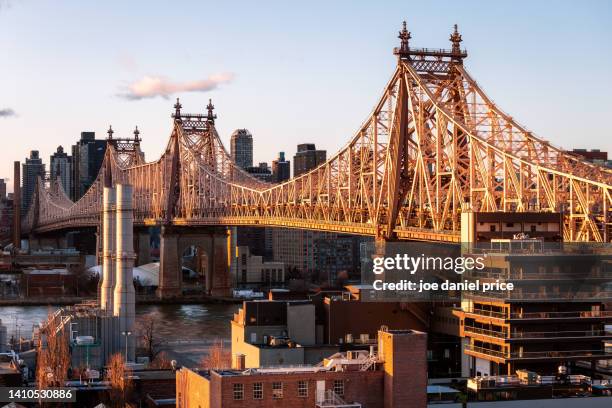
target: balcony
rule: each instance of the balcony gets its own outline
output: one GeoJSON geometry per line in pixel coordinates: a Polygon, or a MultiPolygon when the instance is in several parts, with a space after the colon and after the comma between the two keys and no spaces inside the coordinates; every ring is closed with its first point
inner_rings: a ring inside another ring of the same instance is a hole
{"type": "Polygon", "coordinates": [[[479,316],[492,317],[492,318],[505,320],[512,319],[570,319],[612,319],[612,311],[602,311],[598,310],[588,311],[578,311],[550,312],[545,311],[541,312],[512,312],[509,314],[504,312],[481,309],[472,307],[467,309],[465,313],[479,316]]]}
{"type": "Polygon", "coordinates": [[[575,350],[553,351],[520,351],[510,352],[497,350],[471,345],[466,345],[464,349],[468,354],[494,358],[498,360],[507,360],[554,359],[608,359],[612,358],[612,353],[606,353],[604,349],[590,350],[575,350]]]}
{"type": "Polygon", "coordinates": [[[612,332],[607,330],[568,331],[542,332],[511,332],[511,333],[486,329],[470,326],[464,326],[464,332],[466,333],[488,337],[496,339],[511,340],[526,340],[549,339],[574,339],[597,338],[605,339],[608,338],[612,338],[612,332]]]}

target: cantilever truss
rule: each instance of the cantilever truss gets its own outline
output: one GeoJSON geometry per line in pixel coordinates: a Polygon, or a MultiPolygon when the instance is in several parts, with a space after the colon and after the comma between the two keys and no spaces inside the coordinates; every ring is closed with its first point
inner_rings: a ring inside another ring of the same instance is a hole
{"type": "Polygon", "coordinates": [[[463,67],[464,51],[459,50],[456,37],[452,50],[409,49],[405,31],[401,49],[396,49],[398,65],[379,102],[353,138],[335,155],[314,170],[280,184],[272,185],[256,180],[234,164],[221,142],[215,128],[211,104],[208,116],[181,114],[178,102],[170,140],[162,157],[155,162],[145,163],[121,160],[117,148],[110,146],[98,178],[82,199],[73,204],[55,185],[46,190],[41,183],[34,197],[34,203],[24,222],[24,231],[38,232],[98,224],[102,186],[106,183],[128,183],[133,184],[136,222],[143,224],[206,225],[266,225],[342,232],[374,236],[381,239],[409,239],[458,242],[461,211],[525,212],[529,211],[562,212],[565,222],[563,234],[566,241],[611,241],[612,171],[583,161],[536,137],[499,109],[486,95],[463,67]]]}

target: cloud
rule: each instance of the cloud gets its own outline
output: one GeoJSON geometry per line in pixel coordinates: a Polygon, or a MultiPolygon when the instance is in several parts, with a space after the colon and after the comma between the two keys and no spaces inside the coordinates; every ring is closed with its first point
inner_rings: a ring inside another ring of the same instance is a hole
{"type": "Polygon", "coordinates": [[[16,112],[12,109],[8,108],[3,108],[5,109],[0,109],[0,118],[5,118],[12,117],[16,116],[16,112]]]}
{"type": "Polygon", "coordinates": [[[214,90],[221,84],[230,82],[234,76],[232,73],[223,73],[212,75],[205,79],[185,82],[173,82],[164,77],[156,77],[146,76],[139,80],[128,85],[126,90],[118,95],[119,96],[129,100],[137,100],[159,96],[164,98],[168,98],[173,94],[183,92],[204,92],[214,90]]]}

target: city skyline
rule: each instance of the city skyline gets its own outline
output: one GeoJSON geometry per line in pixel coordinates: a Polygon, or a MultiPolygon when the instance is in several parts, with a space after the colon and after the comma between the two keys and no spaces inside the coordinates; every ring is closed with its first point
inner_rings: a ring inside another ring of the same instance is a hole
{"type": "MultiPolygon", "coordinates": [[[[573,78],[584,66],[580,57],[606,48],[610,30],[606,25],[612,10],[606,2],[593,2],[587,10],[563,2],[550,11],[547,5],[522,3],[522,7],[498,6],[481,11],[482,3],[459,7],[448,2],[446,15],[434,15],[432,6],[392,3],[386,9],[339,3],[329,6],[321,16],[313,9],[275,5],[275,16],[267,16],[265,9],[246,4],[230,13],[223,4],[192,5],[193,15],[185,17],[184,8],[151,6],[145,14],[138,5],[113,6],[114,14],[102,7],[65,3],[53,6],[32,2],[5,2],[0,5],[0,46],[11,58],[6,61],[0,81],[0,129],[7,147],[0,152],[0,177],[11,179],[13,160],[23,161],[31,150],[38,150],[45,163],[60,143],[66,149],[77,141],[81,131],[95,131],[98,138],[106,137],[105,131],[111,123],[118,137],[130,137],[135,124],[142,130],[142,146],[149,160],[156,160],[162,152],[171,129],[170,115],[174,98],[180,96],[185,112],[202,111],[211,97],[220,117],[216,123],[226,148],[233,129],[246,128],[254,135],[254,162],[271,161],[281,150],[292,156],[298,143],[314,143],[331,156],[352,136],[373,107],[397,60],[390,52],[397,43],[397,33],[401,20],[406,19],[416,46],[449,48],[448,37],[453,23],[458,23],[469,55],[465,65],[498,104],[541,137],[562,148],[598,148],[612,151],[611,142],[598,118],[611,110],[612,103],[605,97],[612,84],[609,78],[573,78]],[[212,16],[201,25],[200,12],[212,16]],[[367,15],[371,25],[358,23],[367,15]],[[101,22],[85,26],[84,21],[101,22]]],[[[599,54],[597,67],[604,71],[612,65],[609,54],[599,54]]]]}

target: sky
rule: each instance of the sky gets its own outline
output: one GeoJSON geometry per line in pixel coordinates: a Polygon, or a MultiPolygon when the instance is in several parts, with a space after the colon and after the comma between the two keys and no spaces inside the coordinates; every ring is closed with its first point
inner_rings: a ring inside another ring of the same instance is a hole
{"type": "Polygon", "coordinates": [[[169,138],[174,99],[180,97],[184,112],[201,113],[211,97],[218,116],[216,125],[227,148],[232,130],[246,127],[254,135],[254,162],[271,161],[283,150],[291,161],[298,143],[312,142],[332,155],[350,139],[375,106],[397,63],[392,52],[402,20],[406,19],[414,47],[449,47],[448,36],[457,22],[469,55],[464,65],[485,91],[501,108],[534,133],[563,148],[597,148],[612,152],[612,132],[606,119],[612,115],[612,2],[606,1],[372,1],[191,1],[72,1],[0,0],[0,177],[12,179],[13,160],[24,160],[31,150],[38,149],[45,162],[60,144],[68,151],[83,131],[94,131],[101,139],[111,123],[117,137],[129,137],[138,124],[147,161],[159,158],[169,138]]]}

